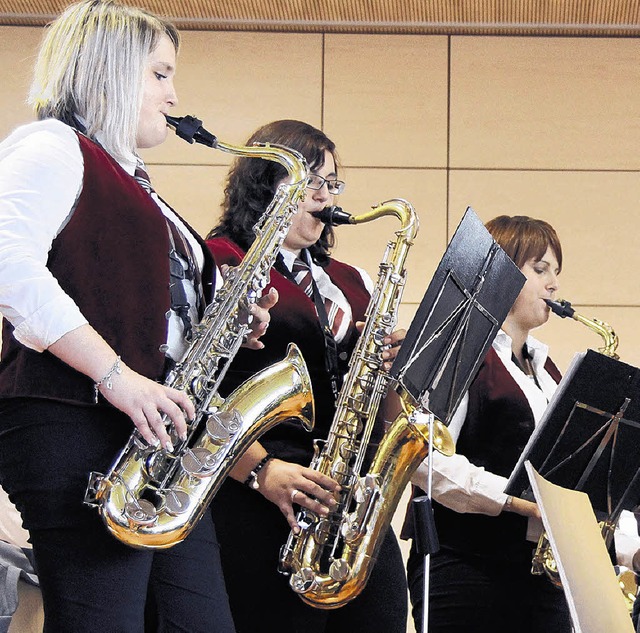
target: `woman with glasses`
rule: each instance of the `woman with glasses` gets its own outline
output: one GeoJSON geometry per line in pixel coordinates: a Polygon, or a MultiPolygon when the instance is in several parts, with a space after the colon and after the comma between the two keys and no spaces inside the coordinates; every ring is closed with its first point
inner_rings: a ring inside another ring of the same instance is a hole
{"type": "MultiPolygon", "coordinates": [[[[392,532],[386,540],[370,579],[362,595],[340,609],[327,611],[309,607],[290,589],[287,577],[277,573],[279,552],[291,529],[298,529],[295,517],[298,508],[307,508],[324,516],[335,503],[336,481],[308,467],[313,457],[314,441],[326,439],[333,419],[336,397],[359,333],[355,324],[364,320],[372,284],[365,272],[330,257],[330,249],[334,244],[333,230],[314,216],[344,190],[344,182],[339,180],[335,144],[321,131],[301,121],[279,120],[258,129],[246,144],[257,142],[279,144],[295,149],[305,157],[311,170],[305,200],[301,201],[271,275],[271,285],[277,289],[280,299],[271,312],[271,322],[263,340],[265,347],[249,356],[240,351],[230,368],[224,388],[228,392],[257,371],[284,357],[288,343],[293,341],[301,350],[311,374],[315,404],[315,427],[310,434],[295,421],[282,423],[263,435],[243,457],[233,474],[235,479],[244,477],[244,484],[228,479],[214,501],[213,512],[223,523],[218,529],[225,578],[238,633],[261,631],[350,632],[357,631],[393,633],[406,631],[406,582],[398,544],[392,532]]],[[[233,166],[227,180],[222,218],[209,236],[208,244],[218,264],[237,265],[254,238],[252,228],[271,201],[278,185],[287,177],[284,168],[272,162],[240,157],[233,166]]],[[[387,339],[388,344],[398,343],[405,335],[400,330],[387,339]]],[[[390,363],[397,352],[397,346],[384,353],[390,363]]]]}

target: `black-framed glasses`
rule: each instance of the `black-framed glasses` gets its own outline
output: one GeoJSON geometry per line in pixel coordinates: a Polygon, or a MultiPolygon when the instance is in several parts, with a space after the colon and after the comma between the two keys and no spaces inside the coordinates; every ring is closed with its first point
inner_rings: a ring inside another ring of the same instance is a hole
{"type": "Polygon", "coordinates": [[[316,174],[311,174],[308,179],[306,187],[313,190],[320,190],[326,183],[330,194],[335,195],[341,194],[344,190],[346,185],[343,181],[335,179],[326,179],[316,174]]]}

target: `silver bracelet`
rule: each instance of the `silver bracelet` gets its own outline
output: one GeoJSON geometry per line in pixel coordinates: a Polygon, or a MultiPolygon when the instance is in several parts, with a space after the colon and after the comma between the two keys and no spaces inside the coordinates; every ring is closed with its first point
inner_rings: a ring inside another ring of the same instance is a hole
{"type": "Polygon", "coordinates": [[[107,389],[112,390],[113,386],[113,376],[116,374],[122,374],[121,357],[117,356],[116,360],[104,377],[94,383],[94,402],[98,405],[99,393],[99,388],[104,384],[107,389]]]}

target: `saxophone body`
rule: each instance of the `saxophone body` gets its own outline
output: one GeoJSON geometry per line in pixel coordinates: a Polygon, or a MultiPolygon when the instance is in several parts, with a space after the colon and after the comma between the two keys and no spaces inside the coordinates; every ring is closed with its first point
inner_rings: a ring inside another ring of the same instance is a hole
{"type": "Polygon", "coordinates": [[[225,400],[217,393],[227,368],[245,339],[251,324],[250,308],[259,298],[269,279],[269,273],[288,231],[299,200],[303,198],[308,177],[307,161],[298,153],[285,148],[268,145],[238,147],[219,143],[194,117],[166,118],[179,136],[190,142],[196,141],[232,154],[275,161],[287,168],[289,178],[278,187],[272,202],[254,228],[256,238],[240,265],[229,270],[213,301],[207,307],[184,357],[167,376],[165,385],[187,392],[194,404],[197,414],[188,424],[186,441],[180,440],[172,426],[167,429],[175,449],[171,454],[160,447],[149,446],[135,429],[107,474],[91,473],[85,502],[96,507],[110,532],[125,544],[142,548],[166,548],[183,541],[195,526],[224,480],[248,446],[266,431],[285,419],[298,418],[308,431],[313,427],[313,401],[310,377],[298,348],[291,344],[285,359],[263,370],[240,386],[225,400]]]}
{"type": "MultiPolygon", "coordinates": [[[[366,314],[366,323],[350,360],[350,367],[339,396],[336,411],[328,437],[323,446],[316,444],[316,452],[310,467],[337,480],[341,487],[338,505],[325,519],[305,509],[298,513],[299,534],[292,532],[281,550],[279,571],[290,575],[290,586],[307,603],[317,608],[330,609],[342,606],[360,594],[367,582],[381,544],[403,491],[413,472],[428,453],[430,442],[428,424],[420,421],[406,399],[402,398],[403,410],[386,432],[366,473],[361,472],[380,402],[387,389],[389,376],[382,363],[383,339],[392,333],[406,276],[404,262],[418,230],[418,218],[412,206],[404,200],[392,199],[359,216],[350,216],[338,209],[329,222],[358,224],[389,215],[395,216],[402,222],[395,241],[388,244],[366,314]]],[[[447,430],[444,426],[439,428],[440,437],[432,442],[442,450],[452,452],[447,430]]]]}
{"type": "MultiPolygon", "coordinates": [[[[619,341],[615,332],[610,325],[600,320],[587,318],[575,312],[570,302],[563,300],[555,301],[544,299],[554,313],[562,318],[571,318],[581,323],[601,336],[603,340],[603,346],[599,348],[598,352],[615,359],[619,358],[616,352],[619,341]]],[[[545,575],[554,586],[562,589],[562,584],[557,566],[546,532],[541,535],[532,559],[531,573],[535,575],[545,575]]],[[[599,523],[600,529],[606,544],[609,546],[614,533],[618,516],[599,523]]]]}

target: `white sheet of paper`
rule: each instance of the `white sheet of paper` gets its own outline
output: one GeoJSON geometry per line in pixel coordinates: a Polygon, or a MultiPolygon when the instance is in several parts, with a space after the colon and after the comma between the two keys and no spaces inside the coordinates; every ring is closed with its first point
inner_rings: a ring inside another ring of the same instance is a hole
{"type": "Polygon", "coordinates": [[[589,499],[585,493],[566,489],[549,482],[537,473],[529,461],[525,465],[558,568],[571,613],[575,633],[635,633],[615,572],[589,499]]]}

